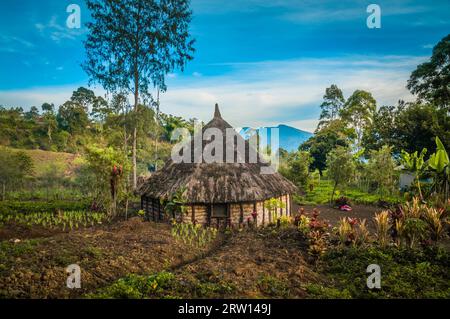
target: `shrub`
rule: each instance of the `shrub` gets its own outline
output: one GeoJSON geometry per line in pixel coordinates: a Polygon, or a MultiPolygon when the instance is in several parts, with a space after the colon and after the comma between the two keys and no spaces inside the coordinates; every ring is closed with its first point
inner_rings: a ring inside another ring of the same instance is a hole
{"type": "Polygon", "coordinates": [[[419,241],[425,239],[427,230],[427,224],[422,220],[418,218],[407,218],[404,222],[403,230],[404,234],[407,239],[409,243],[409,248],[414,248],[415,244],[419,241]]]}
{"type": "Polygon", "coordinates": [[[304,215],[300,215],[298,221],[298,227],[297,225],[299,232],[306,237],[310,230],[310,225],[309,227],[310,222],[310,218],[304,215]]]}
{"type": "Polygon", "coordinates": [[[383,211],[381,212],[376,214],[374,218],[376,230],[376,234],[378,242],[381,247],[385,247],[388,243],[389,239],[389,212],[387,211],[383,211]]]}
{"type": "Polygon", "coordinates": [[[345,205],[351,205],[351,202],[349,198],[344,196],[343,196],[339,197],[339,198],[335,200],[335,205],[339,207],[345,205]]]}
{"type": "Polygon", "coordinates": [[[162,294],[164,290],[170,288],[170,287],[176,277],[170,272],[163,271],[149,276],[141,276],[132,274],[120,279],[108,287],[102,289],[97,293],[87,295],[86,298],[111,299],[109,298],[130,299],[140,299],[153,296],[158,296],[162,294]]]}

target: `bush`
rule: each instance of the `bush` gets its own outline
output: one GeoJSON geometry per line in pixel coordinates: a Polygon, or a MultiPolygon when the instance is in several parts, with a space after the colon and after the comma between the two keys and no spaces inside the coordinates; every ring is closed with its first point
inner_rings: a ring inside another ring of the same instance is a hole
{"type": "Polygon", "coordinates": [[[343,291],[347,290],[353,298],[450,298],[450,274],[448,270],[450,263],[450,254],[443,249],[433,248],[422,250],[400,249],[393,247],[382,249],[370,247],[364,248],[331,249],[321,259],[321,266],[320,271],[329,277],[329,288],[343,291]],[[366,283],[367,278],[366,267],[371,264],[378,264],[381,268],[381,289],[373,290],[368,289],[366,283]]]}
{"type": "Polygon", "coordinates": [[[175,278],[173,274],[169,272],[162,271],[153,275],[145,276],[136,275],[132,274],[120,279],[108,287],[102,289],[97,293],[87,295],[86,298],[105,299],[140,299],[148,297],[156,297],[162,294],[165,289],[169,289],[175,278]]]}
{"type": "Polygon", "coordinates": [[[339,197],[339,198],[335,200],[335,206],[340,207],[344,205],[351,205],[351,202],[349,198],[344,196],[343,196],[339,197]]]}

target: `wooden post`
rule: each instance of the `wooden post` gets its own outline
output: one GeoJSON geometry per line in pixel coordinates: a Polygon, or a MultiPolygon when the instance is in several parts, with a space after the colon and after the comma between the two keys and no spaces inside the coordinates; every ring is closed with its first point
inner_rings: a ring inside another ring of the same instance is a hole
{"type": "Polygon", "coordinates": [[[244,217],[243,206],[241,202],[240,204],[240,215],[239,222],[241,225],[244,221],[244,217]]]}
{"type": "Polygon", "coordinates": [[[228,202],[227,207],[227,211],[226,226],[231,227],[231,206],[228,202]]]}
{"type": "MultiPolygon", "coordinates": [[[[283,209],[281,205],[280,206],[280,217],[283,216],[283,209]]],[[[280,199],[280,203],[284,202],[282,200],[282,196],[280,196],[279,201],[280,199]]]]}
{"type": "MultiPolygon", "coordinates": [[[[257,213],[257,204],[255,201],[253,204],[253,210],[252,214],[253,212],[257,213]]],[[[257,227],[257,214],[255,220],[254,218],[255,227],[257,227]]]]}
{"type": "Polygon", "coordinates": [[[264,227],[265,225],[265,208],[264,201],[262,202],[263,208],[263,214],[262,223],[264,227]]]}

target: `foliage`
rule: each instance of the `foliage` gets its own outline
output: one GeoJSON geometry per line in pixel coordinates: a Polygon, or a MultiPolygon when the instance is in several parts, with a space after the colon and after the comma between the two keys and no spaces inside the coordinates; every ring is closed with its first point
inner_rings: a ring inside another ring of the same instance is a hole
{"type": "Polygon", "coordinates": [[[444,195],[444,199],[447,200],[449,197],[450,169],[450,163],[449,156],[443,144],[440,139],[436,135],[436,145],[437,147],[436,152],[431,155],[428,161],[428,167],[434,172],[435,184],[435,189],[439,192],[444,195]]]}
{"type": "Polygon", "coordinates": [[[272,198],[264,202],[264,207],[271,213],[272,219],[273,220],[277,220],[278,216],[278,210],[281,208],[285,208],[285,203],[281,200],[277,198],[272,198]]]}
{"type": "Polygon", "coordinates": [[[361,147],[361,144],[364,131],[371,123],[373,119],[373,116],[376,110],[376,102],[371,93],[361,90],[356,90],[347,100],[345,104],[340,112],[340,115],[344,121],[349,125],[355,129],[356,133],[356,139],[357,147],[361,147]]]}
{"type": "Polygon", "coordinates": [[[303,214],[299,216],[298,221],[297,227],[299,231],[303,236],[307,236],[310,230],[310,218],[303,214]]]}
{"type": "MultiPolygon", "coordinates": [[[[330,200],[330,195],[334,186],[334,182],[326,179],[321,179],[318,185],[311,189],[307,190],[306,194],[303,196],[294,195],[293,198],[296,203],[304,205],[327,204],[330,200]]],[[[353,185],[349,185],[341,192],[335,190],[335,194],[339,196],[344,196],[348,198],[350,202],[355,204],[378,205],[380,199],[381,199],[379,194],[371,194],[353,185]]],[[[390,204],[394,204],[404,201],[398,194],[394,193],[384,197],[384,201],[390,204]]]]}
{"type": "Polygon", "coordinates": [[[21,182],[25,177],[30,176],[33,172],[34,166],[32,160],[25,152],[21,151],[15,152],[16,151],[11,151],[6,148],[0,148],[0,161],[1,165],[0,174],[0,181],[2,188],[2,199],[4,200],[5,196],[6,186],[10,187],[16,184],[21,182]]]}
{"type": "Polygon", "coordinates": [[[217,229],[212,227],[204,227],[198,224],[184,223],[178,223],[174,222],[172,225],[172,235],[175,239],[184,243],[195,247],[202,248],[213,242],[217,235],[217,229]]]}
{"type": "Polygon", "coordinates": [[[273,276],[267,274],[263,274],[258,280],[257,284],[259,289],[265,294],[269,296],[276,297],[281,297],[286,298],[288,297],[290,292],[288,286],[281,280],[273,276]]]}
{"type": "Polygon", "coordinates": [[[299,149],[309,152],[312,159],[310,166],[311,171],[312,170],[318,169],[321,175],[327,166],[326,159],[330,151],[334,149],[338,146],[347,147],[351,145],[354,138],[354,130],[346,127],[345,123],[341,119],[329,121],[326,125],[321,126],[320,130],[316,131],[314,136],[313,136],[301,145],[299,149]]]}
{"type": "Polygon", "coordinates": [[[309,153],[304,151],[299,151],[290,153],[281,156],[281,164],[279,168],[279,172],[285,177],[292,181],[300,190],[306,190],[308,185],[309,177],[309,167],[311,160],[309,153]]]}
{"type": "Polygon", "coordinates": [[[338,117],[341,110],[345,102],[342,91],[334,83],[328,88],[326,88],[325,94],[323,97],[323,102],[320,106],[322,110],[320,115],[318,129],[325,124],[329,123],[329,122],[334,120],[338,117]]]}
{"type": "Polygon", "coordinates": [[[450,34],[442,39],[433,49],[433,53],[430,60],[419,65],[411,74],[407,87],[412,93],[418,95],[419,98],[433,103],[447,110],[450,105],[450,52],[450,34]]]}
{"type": "Polygon", "coordinates": [[[93,226],[101,223],[106,220],[107,216],[103,213],[84,211],[60,211],[56,213],[50,212],[36,212],[20,213],[16,212],[10,213],[4,213],[0,214],[0,225],[11,223],[11,222],[29,227],[37,225],[41,226],[45,228],[54,229],[70,230],[82,227],[93,226]]]}
{"type": "Polygon", "coordinates": [[[186,193],[186,187],[183,187],[179,189],[164,203],[164,210],[169,216],[180,219],[181,222],[184,216],[184,215],[187,211],[187,206],[185,206],[186,202],[185,191],[186,193]]]}
{"type": "MultiPolygon", "coordinates": [[[[416,298],[450,298],[450,292],[448,267],[450,260],[450,254],[442,249],[408,250],[400,249],[393,247],[382,249],[370,246],[362,248],[331,249],[321,258],[320,271],[329,278],[326,288],[348,292],[343,296],[338,298],[416,298]],[[381,289],[372,290],[368,289],[366,284],[367,276],[366,269],[369,264],[376,264],[380,265],[382,272],[381,289]]],[[[328,291],[312,290],[314,297],[326,298],[328,291]]]]}
{"type": "Polygon", "coordinates": [[[405,151],[402,150],[401,157],[401,161],[407,171],[413,172],[415,175],[415,181],[416,181],[420,197],[423,198],[420,185],[420,175],[426,167],[426,163],[425,162],[424,157],[427,151],[425,147],[421,152],[419,156],[417,151],[413,153],[410,154],[405,151]]]}
{"type": "Polygon", "coordinates": [[[334,186],[333,190],[331,194],[330,202],[332,201],[337,187],[338,185],[343,186],[347,184],[354,170],[354,163],[352,155],[348,149],[340,146],[338,146],[328,154],[327,158],[328,174],[330,178],[334,181],[334,186]]]}
{"type": "Polygon", "coordinates": [[[117,212],[117,202],[127,196],[124,176],[128,170],[128,162],[123,153],[116,150],[111,147],[104,148],[93,145],[86,146],[86,159],[88,167],[95,176],[95,184],[91,185],[92,188],[97,191],[95,198],[96,198],[97,205],[104,207],[110,215],[114,216],[117,212]]]}
{"type": "Polygon", "coordinates": [[[389,212],[387,211],[382,211],[382,212],[375,214],[374,220],[376,229],[376,235],[378,243],[381,247],[385,247],[389,242],[389,212]]]}
{"type": "Polygon", "coordinates": [[[103,289],[96,293],[86,295],[86,298],[99,299],[138,299],[161,296],[167,288],[168,290],[174,282],[175,276],[169,272],[164,271],[148,276],[131,274],[124,278],[120,279],[111,285],[103,289]]]}
{"type": "Polygon", "coordinates": [[[361,220],[354,218],[345,217],[341,218],[336,228],[336,231],[339,238],[340,244],[343,246],[347,246],[351,244],[354,246],[360,246],[368,243],[369,239],[369,233],[365,219],[361,220]]]}
{"type": "Polygon", "coordinates": [[[30,201],[6,201],[0,202],[0,214],[17,213],[34,213],[32,212],[43,213],[48,212],[67,211],[84,210],[89,209],[90,203],[84,200],[76,201],[67,201],[52,201],[48,202],[30,201]]]}
{"type": "Polygon", "coordinates": [[[351,201],[348,197],[344,196],[341,196],[335,200],[335,206],[339,207],[345,205],[351,205],[351,201]]]}
{"type": "Polygon", "coordinates": [[[394,170],[395,166],[395,163],[392,157],[392,147],[385,145],[379,150],[371,150],[370,155],[369,161],[366,168],[367,172],[368,178],[371,182],[376,183],[378,192],[382,198],[387,195],[393,193],[396,187],[396,183],[397,181],[394,170]]]}
{"type": "MultiPolygon", "coordinates": [[[[133,94],[134,102],[134,114],[138,109],[139,99],[152,102],[151,88],[157,87],[158,93],[166,90],[165,76],[176,68],[183,69],[187,62],[193,58],[194,47],[189,28],[189,24],[192,18],[192,13],[189,8],[189,0],[164,0],[160,1],[134,0],[123,2],[111,0],[102,1],[98,0],[88,0],[87,5],[92,19],[87,24],[89,33],[85,42],[86,58],[83,68],[89,76],[91,82],[98,82],[109,92],[124,92],[133,94]]],[[[133,188],[137,187],[137,130],[136,121],[132,121],[132,146],[133,188]]]]}

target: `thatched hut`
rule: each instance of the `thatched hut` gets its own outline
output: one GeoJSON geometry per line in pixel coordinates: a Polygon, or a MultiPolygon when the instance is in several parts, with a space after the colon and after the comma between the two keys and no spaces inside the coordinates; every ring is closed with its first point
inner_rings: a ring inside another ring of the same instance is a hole
{"type": "MultiPolygon", "coordinates": [[[[255,150],[257,157],[256,162],[249,151],[254,149],[221,117],[219,109],[216,103],[214,117],[202,130],[202,136],[208,128],[219,129],[223,136],[223,161],[213,162],[207,162],[202,156],[199,161],[193,162],[195,149],[193,143],[191,149],[191,162],[175,163],[171,158],[160,171],[156,172],[138,188],[137,192],[141,197],[141,205],[150,220],[158,221],[166,219],[161,202],[169,199],[182,188],[184,192],[185,206],[187,210],[182,218],[186,222],[191,222],[215,226],[244,224],[249,222],[264,225],[274,221],[277,216],[291,216],[291,195],[297,191],[295,185],[278,173],[266,174],[261,174],[261,168],[269,165],[255,150]],[[273,198],[279,199],[280,206],[269,210],[264,203],[273,198]],[[226,162],[227,152],[233,152],[233,163],[226,162]],[[225,147],[227,141],[233,140],[232,147],[225,147]],[[231,131],[235,135],[229,137],[231,131]],[[245,148],[245,155],[241,150],[245,148]]],[[[200,143],[202,151],[215,139],[211,138],[200,143]]]]}

